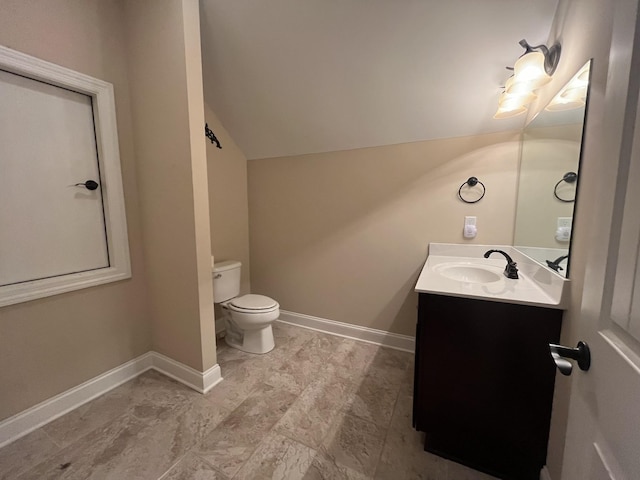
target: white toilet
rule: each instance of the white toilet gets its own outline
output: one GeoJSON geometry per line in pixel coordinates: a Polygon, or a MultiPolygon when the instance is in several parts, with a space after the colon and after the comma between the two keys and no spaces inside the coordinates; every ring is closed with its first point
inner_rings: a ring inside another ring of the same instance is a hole
{"type": "Polygon", "coordinates": [[[279,304],[274,300],[266,296],[253,294],[238,296],[240,291],[241,263],[237,261],[223,261],[212,266],[214,302],[220,304],[224,312],[225,318],[225,338],[227,345],[249,353],[263,354],[272,350],[275,346],[272,327],[272,323],[279,317],[279,304]]]}

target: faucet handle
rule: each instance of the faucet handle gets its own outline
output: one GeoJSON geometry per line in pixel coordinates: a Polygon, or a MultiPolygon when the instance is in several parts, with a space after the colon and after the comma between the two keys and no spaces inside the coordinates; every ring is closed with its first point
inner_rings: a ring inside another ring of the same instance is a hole
{"type": "Polygon", "coordinates": [[[508,262],[506,267],[504,273],[507,278],[514,279],[519,279],[518,271],[517,267],[517,263],[512,261],[513,262],[508,262]]]}

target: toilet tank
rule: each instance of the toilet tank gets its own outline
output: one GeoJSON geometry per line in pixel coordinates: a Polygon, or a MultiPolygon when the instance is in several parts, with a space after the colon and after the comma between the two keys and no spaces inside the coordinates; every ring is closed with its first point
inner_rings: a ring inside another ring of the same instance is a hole
{"type": "Polygon", "coordinates": [[[219,303],[233,298],[238,296],[240,291],[241,265],[239,261],[230,260],[225,262],[214,263],[212,271],[213,279],[213,284],[214,302],[219,303]]]}

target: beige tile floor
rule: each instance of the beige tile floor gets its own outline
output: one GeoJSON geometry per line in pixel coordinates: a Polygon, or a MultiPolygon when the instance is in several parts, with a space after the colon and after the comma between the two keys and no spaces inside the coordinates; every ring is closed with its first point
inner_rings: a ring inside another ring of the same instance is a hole
{"type": "Polygon", "coordinates": [[[0,479],[146,479],[154,480],[259,479],[376,479],[491,480],[488,476],[422,451],[421,435],[411,427],[413,355],[288,325],[278,322],[275,327],[276,348],[266,356],[250,355],[220,344],[217,357],[225,379],[209,393],[202,395],[154,371],[149,371],[0,450],[0,479]]]}

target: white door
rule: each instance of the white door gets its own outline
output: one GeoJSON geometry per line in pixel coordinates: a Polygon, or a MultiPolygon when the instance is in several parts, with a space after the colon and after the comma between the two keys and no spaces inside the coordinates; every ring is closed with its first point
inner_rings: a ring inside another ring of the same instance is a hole
{"type": "Polygon", "coordinates": [[[586,341],[591,348],[592,367],[586,373],[574,367],[562,479],[567,480],[640,480],[640,264],[638,252],[640,247],[640,115],[638,97],[640,90],[640,62],[631,56],[640,54],[637,18],[638,0],[615,0],[614,26],[606,91],[603,128],[607,131],[602,160],[611,166],[611,175],[602,179],[602,191],[597,192],[599,211],[594,212],[595,226],[592,234],[597,238],[589,254],[577,339],[586,341]]]}
{"type": "Polygon", "coordinates": [[[97,153],[92,98],[87,95],[12,73],[0,70],[0,287],[19,283],[109,267],[109,263],[101,183],[97,153]],[[93,180],[97,185],[81,186],[69,186],[93,180]]]}

